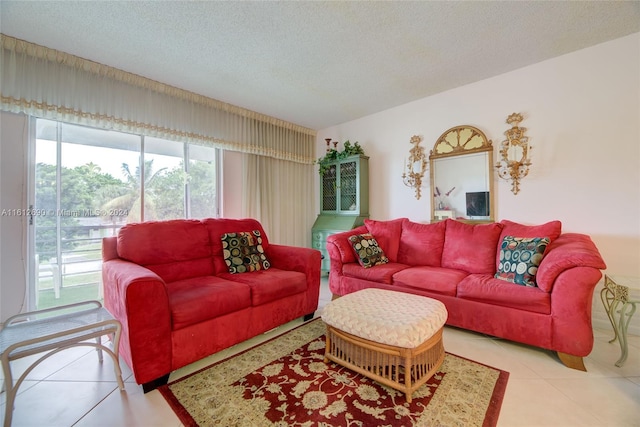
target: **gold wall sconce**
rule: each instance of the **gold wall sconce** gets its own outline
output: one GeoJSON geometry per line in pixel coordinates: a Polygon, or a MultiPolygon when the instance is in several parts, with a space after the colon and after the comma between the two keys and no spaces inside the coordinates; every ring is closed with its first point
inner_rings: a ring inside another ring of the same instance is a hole
{"type": "Polygon", "coordinates": [[[513,127],[504,132],[508,139],[501,142],[498,161],[496,168],[499,176],[504,179],[511,182],[511,190],[514,194],[518,194],[521,179],[528,175],[529,169],[531,165],[531,161],[529,157],[529,150],[533,148],[528,145],[528,138],[524,135],[526,128],[517,126],[523,119],[521,114],[512,113],[505,121],[513,127]]]}
{"type": "Polygon", "coordinates": [[[410,155],[408,159],[404,161],[404,167],[402,177],[404,185],[415,189],[415,196],[418,201],[421,197],[421,192],[422,180],[427,168],[427,161],[428,159],[424,151],[424,148],[419,145],[421,141],[421,137],[415,135],[411,138],[410,142],[413,146],[410,151],[410,155]]]}

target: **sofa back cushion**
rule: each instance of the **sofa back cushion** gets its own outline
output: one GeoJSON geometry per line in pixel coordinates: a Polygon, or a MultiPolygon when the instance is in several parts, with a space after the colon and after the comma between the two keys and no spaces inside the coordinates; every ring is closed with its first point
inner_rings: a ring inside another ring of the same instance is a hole
{"type": "Polygon", "coordinates": [[[392,220],[381,221],[366,219],[365,218],[364,223],[369,232],[377,241],[379,246],[384,252],[389,261],[393,263],[398,261],[397,260],[403,221],[407,218],[400,218],[392,220]]]}
{"type": "Polygon", "coordinates": [[[440,267],[445,239],[445,230],[446,222],[443,221],[431,224],[421,224],[405,219],[402,224],[402,228],[398,252],[397,262],[413,266],[425,266],[440,267]]]}
{"type": "Polygon", "coordinates": [[[446,219],[445,238],[441,266],[448,268],[453,268],[471,273],[488,274],[494,275],[496,271],[496,254],[499,240],[503,226],[499,223],[481,224],[469,224],[450,219],[446,219]]]}
{"type": "Polygon", "coordinates": [[[152,270],[167,282],[212,274],[213,268],[211,257],[211,247],[207,230],[200,220],[181,220],[156,221],[128,224],[121,228],[117,237],[117,251],[120,258],[136,263],[152,270]]]}
{"type": "Polygon", "coordinates": [[[211,245],[211,252],[213,260],[215,274],[228,273],[229,269],[224,258],[222,237],[228,233],[251,232],[257,231],[261,234],[262,243],[261,244],[267,259],[270,259],[269,254],[269,244],[267,236],[262,226],[259,221],[250,218],[240,219],[218,218],[208,218],[203,221],[208,232],[211,245]]]}

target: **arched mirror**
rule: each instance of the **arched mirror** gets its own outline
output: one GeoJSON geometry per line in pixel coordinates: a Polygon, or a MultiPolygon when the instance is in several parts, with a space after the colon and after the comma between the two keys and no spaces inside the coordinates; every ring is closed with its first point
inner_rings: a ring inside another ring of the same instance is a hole
{"type": "Polygon", "coordinates": [[[464,125],[454,127],[446,131],[439,137],[430,153],[430,178],[432,198],[431,209],[431,221],[435,222],[448,218],[452,218],[475,223],[494,221],[494,209],[493,168],[492,164],[493,154],[493,147],[491,141],[487,139],[483,132],[473,126],[464,125]]]}

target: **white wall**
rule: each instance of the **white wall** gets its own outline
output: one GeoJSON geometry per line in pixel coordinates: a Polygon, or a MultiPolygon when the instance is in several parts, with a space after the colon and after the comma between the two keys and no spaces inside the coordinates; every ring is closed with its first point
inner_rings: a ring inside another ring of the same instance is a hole
{"type": "MultiPolygon", "coordinates": [[[[510,113],[521,112],[525,119],[520,125],[526,128],[532,147],[532,165],[529,175],[522,181],[520,194],[512,195],[508,182],[496,179],[496,220],[507,219],[528,224],[537,224],[555,219],[563,221],[563,231],[590,234],[608,265],[607,272],[640,277],[640,33],[631,35],[442,93],[337,126],[320,130],[317,137],[318,157],[325,151],[325,139],[359,141],[370,158],[370,215],[375,219],[406,217],[419,222],[427,222],[430,217],[430,189],[426,183],[421,200],[415,200],[413,190],[404,186],[401,179],[404,158],[409,155],[410,139],[413,135],[423,136],[425,150],[430,150],[438,137],[450,127],[465,124],[479,127],[493,143],[495,155],[509,125],[505,121],[510,113]]],[[[605,322],[597,287],[594,297],[594,321],[605,322]]],[[[634,327],[639,331],[640,316],[634,316],[634,327]]]]}

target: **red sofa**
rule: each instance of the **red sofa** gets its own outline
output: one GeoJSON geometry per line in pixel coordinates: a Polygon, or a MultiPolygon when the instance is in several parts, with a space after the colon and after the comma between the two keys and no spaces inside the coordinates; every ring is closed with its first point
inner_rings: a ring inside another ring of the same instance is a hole
{"type": "Polygon", "coordinates": [[[593,345],[593,334],[591,320],[593,291],[606,266],[590,237],[583,234],[569,233],[561,234],[561,224],[558,220],[537,226],[529,226],[508,221],[486,224],[468,224],[450,219],[433,224],[419,224],[403,218],[387,221],[366,220],[364,225],[352,230],[328,236],[327,248],[330,259],[329,287],[334,296],[341,296],[361,289],[373,287],[417,294],[437,299],[445,304],[449,314],[446,324],[555,351],[564,364],[573,368],[585,370],[582,358],[591,352],[593,345]],[[523,286],[493,277],[499,269],[501,245],[507,235],[525,238],[547,237],[550,241],[535,274],[535,286],[523,286]],[[364,269],[358,261],[349,236],[370,232],[390,262],[364,269]]]}
{"type": "Polygon", "coordinates": [[[130,224],[123,227],[116,237],[103,238],[103,262],[102,271],[105,307],[123,324],[119,353],[132,370],[136,381],[147,392],[167,382],[170,372],[299,317],[311,318],[318,306],[321,256],[319,251],[307,248],[270,244],[260,223],[252,219],[206,219],[202,220],[175,220],[130,224]],[[259,231],[262,240],[261,245],[269,265],[267,269],[231,274],[223,256],[223,236],[227,233],[248,232],[259,231]]]}

